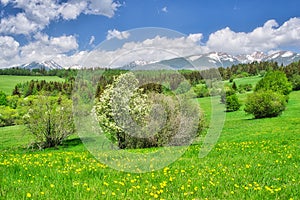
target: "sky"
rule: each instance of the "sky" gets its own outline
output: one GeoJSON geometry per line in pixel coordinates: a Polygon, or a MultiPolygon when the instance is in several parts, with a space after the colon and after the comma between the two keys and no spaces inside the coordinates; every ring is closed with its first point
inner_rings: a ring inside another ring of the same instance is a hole
{"type": "Polygon", "coordinates": [[[107,0],[0,0],[0,68],[18,65],[35,61],[39,62],[47,60],[53,60],[64,67],[76,65],[91,65],[106,66],[112,63],[122,64],[133,59],[137,59],[150,61],[154,59],[163,59],[178,56],[185,56],[206,53],[214,51],[227,53],[235,55],[242,54],[250,54],[256,51],[262,51],[268,54],[281,50],[288,50],[300,53],[300,0],[280,0],[199,0],[125,0],[121,1],[107,0]]]}

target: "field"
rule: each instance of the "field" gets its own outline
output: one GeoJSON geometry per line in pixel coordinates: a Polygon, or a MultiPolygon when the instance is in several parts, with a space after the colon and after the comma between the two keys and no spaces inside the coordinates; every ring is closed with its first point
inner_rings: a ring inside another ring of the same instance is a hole
{"type": "MultiPolygon", "coordinates": [[[[300,189],[300,177],[299,173],[300,161],[300,120],[299,116],[300,104],[300,92],[291,92],[287,109],[280,117],[255,120],[241,109],[237,112],[227,113],[224,127],[218,142],[208,156],[201,159],[198,156],[201,144],[194,144],[190,146],[183,156],[175,162],[161,170],[147,173],[137,174],[117,171],[99,162],[87,151],[85,147],[76,136],[65,142],[63,146],[58,149],[53,149],[41,151],[33,151],[27,148],[31,140],[23,126],[6,127],[0,129],[1,152],[0,157],[0,199],[133,199],[295,199],[299,199],[300,189]]],[[[210,115],[210,98],[203,98],[198,101],[208,117],[210,115]]],[[[245,99],[246,94],[241,94],[241,100],[245,99]]]]}
{"type": "Polygon", "coordinates": [[[0,91],[2,91],[6,93],[7,95],[11,95],[13,89],[16,84],[25,82],[33,80],[37,80],[56,81],[64,81],[64,79],[58,77],[52,76],[16,76],[4,75],[0,75],[0,91]]]}

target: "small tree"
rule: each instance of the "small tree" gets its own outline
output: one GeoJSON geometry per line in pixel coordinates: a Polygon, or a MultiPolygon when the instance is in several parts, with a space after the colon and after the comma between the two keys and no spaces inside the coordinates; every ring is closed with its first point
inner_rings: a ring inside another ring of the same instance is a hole
{"type": "Polygon", "coordinates": [[[28,129],[35,137],[35,141],[39,148],[44,148],[55,147],[61,144],[62,141],[70,135],[74,133],[75,129],[74,122],[73,124],[72,104],[71,100],[70,100],[65,97],[57,97],[39,96],[33,103],[30,110],[24,117],[25,122],[28,129]]]}
{"type": "Polygon", "coordinates": [[[238,91],[236,90],[238,89],[236,83],[234,82],[233,81],[232,88],[234,91],[238,91]]]}
{"type": "Polygon", "coordinates": [[[288,80],[286,76],[283,72],[279,71],[269,71],[257,84],[254,91],[265,90],[271,90],[273,91],[284,95],[288,95],[292,90],[292,86],[290,82],[288,80]]]}
{"type": "Polygon", "coordinates": [[[241,105],[239,102],[238,98],[236,94],[232,94],[234,95],[227,96],[226,99],[226,110],[227,112],[231,112],[239,110],[239,109],[241,105]]]}
{"type": "Polygon", "coordinates": [[[255,92],[253,93],[248,95],[245,106],[245,112],[249,114],[253,114],[255,118],[259,118],[274,117],[278,116],[285,110],[286,104],[286,99],[284,95],[268,90],[270,91],[259,90],[261,91],[255,92]]]}
{"type": "Polygon", "coordinates": [[[210,95],[209,92],[209,91],[206,85],[204,84],[199,84],[193,87],[194,93],[195,93],[197,98],[208,97],[210,95]]]}

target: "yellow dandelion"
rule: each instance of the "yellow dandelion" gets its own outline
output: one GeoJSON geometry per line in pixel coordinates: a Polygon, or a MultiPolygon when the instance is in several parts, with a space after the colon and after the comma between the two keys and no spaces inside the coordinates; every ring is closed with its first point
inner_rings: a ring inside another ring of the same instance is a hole
{"type": "Polygon", "coordinates": [[[26,194],[27,198],[31,198],[32,197],[31,193],[28,193],[26,194]]]}
{"type": "Polygon", "coordinates": [[[50,184],[50,187],[53,188],[56,186],[54,184],[50,184]]]}

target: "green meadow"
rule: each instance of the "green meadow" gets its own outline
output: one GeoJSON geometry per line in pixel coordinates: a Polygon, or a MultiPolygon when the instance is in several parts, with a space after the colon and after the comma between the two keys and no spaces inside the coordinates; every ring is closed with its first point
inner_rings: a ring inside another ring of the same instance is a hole
{"type": "MultiPolygon", "coordinates": [[[[299,199],[300,189],[300,177],[299,173],[300,165],[300,119],[299,115],[300,105],[300,91],[291,93],[287,108],[281,116],[274,118],[254,119],[243,111],[243,106],[238,112],[226,113],[225,124],[217,143],[209,154],[203,158],[199,158],[199,153],[202,144],[201,139],[188,147],[187,151],[176,161],[160,170],[146,173],[128,173],[112,169],[104,163],[99,162],[85,147],[77,136],[73,136],[57,149],[50,149],[39,151],[28,148],[33,139],[24,126],[0,127],[0,199],[114,199],[221,199],[299,199]]],[[[208,120],[211,115],[211,98],[197,99],[208,120]]],[[[237,84],[250,82],[253,84],[259,80],[256,78],[235,79],[237,84]]],[[[247,94],[238,94],[243,103],[247,94]]],[[[145,153],[156,149],[144,149],[145,153]]]]}

